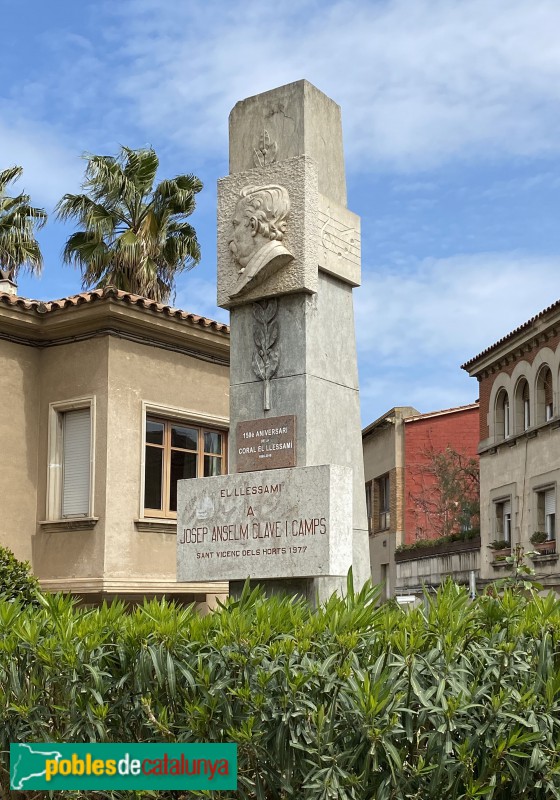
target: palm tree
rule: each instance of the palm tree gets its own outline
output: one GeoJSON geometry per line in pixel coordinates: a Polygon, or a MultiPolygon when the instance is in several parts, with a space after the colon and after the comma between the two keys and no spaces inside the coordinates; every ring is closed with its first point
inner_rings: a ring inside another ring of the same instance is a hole
{"type": "Polygon", "coordinates": [[[29,195],[21,193],[12,198],[5,193],[8,185],[22,175],[23,169],[19,165],[0,171],[0,278],[4,280],[16,281],[20,268],[26,268],[33,274],[40,274],[43,262],[39,245],[35,237],[35,228],[40,228],[46,223],[47,215],[45,211],[31,206],[29,195]]]}
{"type": "Polygon", "coordinates": [[[65,220],[75,217],[83,228],[68,237],[63,253],[64,262],[81,267],[83,288],[102,287],[112,284],[119,289],[167,303],[177,274],[196,265],[200,259],[200,250],[195,230],[186,220],[195,208],[195,196],[202,188],[202,183],[194,175],[180,175],[170,180],[164,180],[152,188],[160,161],[152,148],[133,150],[122,146],[118,157],[88,155],[83,194],[66,194],[57,205],[58,218],[65,220]]]}

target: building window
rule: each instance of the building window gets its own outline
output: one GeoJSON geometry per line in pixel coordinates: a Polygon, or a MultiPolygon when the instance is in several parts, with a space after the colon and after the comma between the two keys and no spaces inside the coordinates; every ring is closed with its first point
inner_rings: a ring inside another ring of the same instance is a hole
{"type": "Polygon", "coordinates": [[[552,374],[550,368],[545,364],[540,370],[537,378],[536,389],[536,423],[540,424],[550,420],[553,416],[553,402],[552,379],[552,374]]]}
{"type": "Polygon", "coordinates": [[[381,531],[389,529],[390,525],[390,478],[388,473],[375,480],[375,489],[378,499],[378,524],[377,529],[381,531]]]}
{"type": "Polygon", "coordinates": [[[495,436],[497,440],[502,440],[510,435],[510,417],[509,412],[510,408],[508,395],[505,389],[501,389],[497,396],[495,408],[495,436]]]}
{"type": "Polygon", "coordinates": [[[504,541],[511,544],[511,499],[505,499],[495,502],[494,506],[495,510],[494,523],[494,529],[495,539],[504,541]]]}
{"type": "Polygon", "coordinates": [[[556,493],[554,488],[549,488],[544,490],[540,490],[536,492],[536,507],[537,513],[536,526],[536,530],[545,532],[547,540],[555,540],[556,493]]]}
{"type": "Polygon", "coordinates": [[[47,520],[86,518],[93,516],[93,460],[94,402],[92,397],[84,400],[50,404],[49,435],[49,457],[47,491],[47,520]]]}
{"type": "Polygon", "coordinates": [[[531,414],[529,388],[528,383],[526,379],[521,379],[517,386],[515,394],[515,432],[520,433],[527,430],[531,424],[531,414]]]}
{"type": "Polygon", "coordinates": [[[144,487],[144,510],[146,515],[176,517],[177,505],[177,481],[188,478],[215,476],[225,474],[226,432],[191,425],[187,423],[146,416],[144,487]]]}
{"type": "Polygon", "coordinates": [[[368,522],[368,530],[369,534],[373,533],[374,529],[373,508],[373,502],[374,482],[370,481],[365,484],[366,502],[366,510],[368,522]]]}

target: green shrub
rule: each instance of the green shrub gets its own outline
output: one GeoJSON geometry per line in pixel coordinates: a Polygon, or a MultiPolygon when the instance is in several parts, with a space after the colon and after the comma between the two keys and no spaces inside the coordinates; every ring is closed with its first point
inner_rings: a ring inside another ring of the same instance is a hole
{"type": "Polygon", "coordinates": [[[504,539],[498,539],[491,542],[489,546],[491,550],[500,550],[511,549],[511,543],[504,539]]]}
{"type": "Polygon", "coordinates": [[[400,545],[396,548],[396,552],[413,551],[459,541],[472,541],[480,536],[480,528],[471,528],[469,529],[432,539],[419,539],[412,543],[400,545]]]}
{"type": "Polygon", "coordinates": [[[530,542],[534,544],[539,544],[547,541],[548,537],[546,531],[535,531],[530,538],[530,542]]]}
{"type": "MultiPolygon", "coordinates": [[[[249,589],[216,613],[202,618],[192,610],[153,600],[127,614],[122,603],[85,610],[62,596],[46,596],[40,609],[0,602],[0,769],[4,796],[8,798],[7,751],[10,741],[234,741],[239,746],[239,787],[237,793],[158,793],[163,798],[217,797],[221,800],[319,800],[492,799],[546,800],[560,797],[560,655],[560,600],[505,591],[470,602],[467,591],[448,583],[420,608],[405,610],[392,603],[377,606],[378,592],[370,587],[343,599],[335,597],[315,612],[301,602],[262,595],[249,589]]],[[[81,797],[149,797],[148,793],[87,793],[81,797]]],[[[62,792],[61,800],[79,796],[62,792]]]]}
{"type": "Polygon", "coordinates": [[[39,588],[37,580],[31,573],[31,568],[28,562],[19,561],[8,548],[0,546],[0,599],[7,601],[19,600],[24,604],[38,605],[39,588]]]}

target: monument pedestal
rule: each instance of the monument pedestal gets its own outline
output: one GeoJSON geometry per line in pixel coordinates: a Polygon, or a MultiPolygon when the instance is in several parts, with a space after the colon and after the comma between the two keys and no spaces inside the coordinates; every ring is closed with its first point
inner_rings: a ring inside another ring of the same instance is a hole
{"type": "Polygon", "coordinates": [[[282,591],[323,601],[335,591],[345,592],[348,569],[352,566],[355,588],[360,589],[370,574],[352,289],[360,283],[360,219],[347,209],[340,110],[336,104],[304,80],[237,103],[230,116],[230,175],[218,183],[218,304],[231,311],[229,476],[179,482],[178,498],[178,579],[187,580],[195,573],[199,580],[229,580],[231,590],[237,593],[245,578],[260,582],[270,594],[282,591]],[[266,499],[263,487],[282,484],[281,493],[266,499]]]}
{"type": "MultiPolygon", "coordinates": [[[[254,317],[251,306],[231,308],[231,376],[230,397],[231,419],[239,422],[260,418],[273,418],[291,414],[297,417],[296,437],[298,465],[336,464],[351,467],[353,475],[352,525],[354,546],[353,573],[355,587],[361,587],[370,576],[368,528],[366,514],[357,366],[355,343],[352,289],[350,285],[319,271],[317,293],[288,295],[278,299],[277,311],[279,367],[270,387],[270,411],[262,412],[262,382],[256,378],[246,355],[254,346],[254,317]]],[[[310,590],[313,596],[318,592],[322,599],[334,584],[337,590],[346,590],[345,575],[342,580],[328,581],[321,577],[320,585],[313,585],[310,590]]],[[[230,472],[236,472],[240,444],[232,426],[229,450],[230,472]]]]}

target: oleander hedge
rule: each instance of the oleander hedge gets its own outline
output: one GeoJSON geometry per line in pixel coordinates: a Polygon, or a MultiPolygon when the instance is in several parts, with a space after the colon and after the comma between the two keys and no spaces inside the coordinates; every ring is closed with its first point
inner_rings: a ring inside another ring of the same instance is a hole
{"type": "MultiPolygon", "coordinates": [[[[335,597],[315,612],[300,602],[265,597],[247,588],[240,599],[209,616],[199,617],[193,610],[153,600],[129,612],[120,604],[85,610],[63,596],[46,596],[39,609],[10,602],[0,602],[0,783],[4,798],[9,798],[7,750],[11,741],[233,741],[239,744],[239,787],[237,793],[60,793],[60,798],[205,797],[257,799],[454,800],[473,798],[541,800],[560,797],[560,602],[554,597],[525,596],[509,590],[471,602],[466,591],[449,583],[420,608],[405,610],[393,604],[376,605],[377,591],[370,587],[341,599],[335,597]]],[[[13,792],[13,798],[40,797],[34,793],[13,792]]]]}
{"type": "Polygon", "coordinates": [[[11,550],[0,545],[0,600],[11,601],[18,599],[24,604],[39,605],[39,585],[37,580],[32,574],[29,562],[23,562],[17,559],[11,550]]]}

